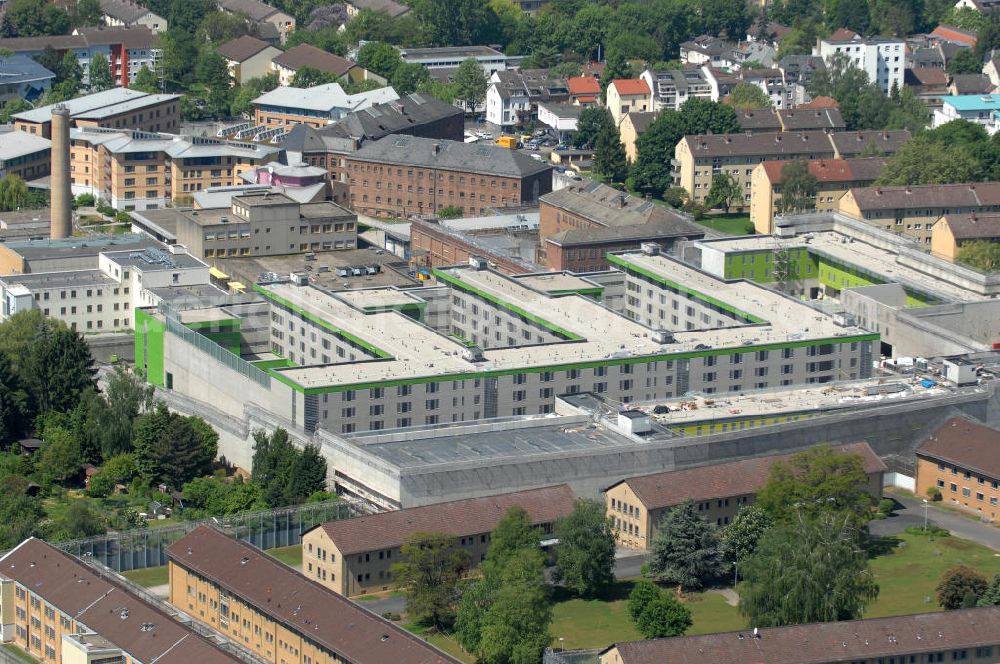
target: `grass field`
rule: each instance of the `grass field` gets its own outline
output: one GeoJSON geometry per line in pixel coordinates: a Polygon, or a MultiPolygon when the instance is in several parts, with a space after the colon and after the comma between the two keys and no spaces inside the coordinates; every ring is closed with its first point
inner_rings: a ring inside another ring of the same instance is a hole
{"type": "Polygon", "coordinates": [[[293,546],[271,549],[265,552],[290,567],[301,568],[302,562],[302,545],[293,546]]]}
{"type": "Polygon", "coordinates": [[[133,582],[144,587],[150,587],[167,584],[168,582],[168,570],[167,566],[161,566],[123,572],[122,575],[133,582]]]}
{"type": "Polygon", "coordinates": [[[38,660],[27,654],[12,644],[3,644],[2,647],[6,652],[18,660],[29,664],[38,662],[38,660]]]}
{"type": "Polygon", "coordinates": [[[731,235],[737,236],[753,234],[754,227],[748,215],[740,215],[732,214],[730,215],[717,215],[703,218],[695,222],[717,231],[731,235]]]}
{"type": "MultiPolygon", "coordinates": [[[[1000,572],[1000,554],[972,542],[952,537],[931,539],[923,536],[904,534],[896,537],[880,540],[881,552],[872,559],[871,566],[880,587],[879,599],[868,610],[866,617],[879,617],[941,610],[936,602],[934,589],[945,570],[957,565],[968,565],[991,578],[1000,572]]],[[[573,649],[604,647],[614,642],[641,638],[627,614],[626,600],[634,580],[619,582],[604,599],[586,600],[566,596],[557,591],[553,611],[553,622],[550,629],[554,647],[573,649]]],[[[729,605],[720,593],[691,593],[682,599],[692,611],[693,624],[687,633],[691,635],[741,630],[747,626],[736,607],[729,605]]],[[[429,641],[466,661],[471,661],[451,637],[440,635],[424,635],[429,641]]],[[[418,630],[422,635],[425,627],[409,624],[405,628],[418,630]]]]}

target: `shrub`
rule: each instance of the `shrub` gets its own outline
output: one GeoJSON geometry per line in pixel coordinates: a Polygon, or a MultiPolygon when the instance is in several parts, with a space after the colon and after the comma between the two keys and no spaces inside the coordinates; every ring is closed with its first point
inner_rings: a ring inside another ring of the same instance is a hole
{"type": "Polygon", "coordinates": [[[94,194],[80,194],[75,200],[76,205],[84,207],[90,206],[94,206],[96,200],[94,194]]]}
{"type": "Polygon", "coordinates": [[[932,537],[950,537],[950,531],[935,525],[929,525],[926,530],[921,527],[909,527],[905,529],[905,533],[913,535],[918,535],[932,537]]]}
{"type": "Polygon", "coordinates": [[[895,506],[895,500],[884,498],[879,501],[878,506],[878,512],[885,515],[891,514],[895,506]]]}
{"type": "Polygon", "coordinates": [[[929,498],[934,501],[942,501],[942,494],[939,488],[935,486],[932,486],[927,489],[926,493],[929,498]]]}

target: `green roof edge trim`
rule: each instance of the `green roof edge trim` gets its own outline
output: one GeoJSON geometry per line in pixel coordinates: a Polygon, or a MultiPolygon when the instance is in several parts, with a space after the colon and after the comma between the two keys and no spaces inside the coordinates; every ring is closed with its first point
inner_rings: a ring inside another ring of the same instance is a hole
{"type": "Polygon", "coordinates": [[[466,291],[474,294],[504,309],[511,311],[548,329],[568,341],[581,341],[585,338],[564,329],[536,315],[530,313],[512,304],[499,299],[495,296],[488,294],[437,268],[433,268],[432,272],[436,278],[443,280],[452,285],[466,291]]]}
{"type": "Polygon", "coordinates": [[[652,271],[636,265],[614,254],[608,254],[607,257],[609,261],[629,271],[639,274],[669,287],[677,291],[686,293],[731,313],[751,323],[758,324],[766,324],[768,321],[700,292],[676,283],[652,271]]]}

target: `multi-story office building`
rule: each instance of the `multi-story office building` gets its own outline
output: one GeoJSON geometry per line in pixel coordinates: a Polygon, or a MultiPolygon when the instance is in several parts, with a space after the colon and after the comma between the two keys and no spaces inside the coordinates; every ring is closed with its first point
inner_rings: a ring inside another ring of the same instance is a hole
{"type": "Polygon", "coordinates": [[[161,664],[246,664],[242,660],[129,589],[42,540],[30,538],[3,556],[0,577],[0,605],[2,613],[3,639],[38,661],[95,664],[154,662],[161,664]]]}
{"type": "Polygon", "coordinates": [[[517,151],[494,145],[483,145],[405,136],[390,135],[373,142],[344,158],[346,175],[349,179],[350,207],[360,213],[381,217],[406,218],[416,215],[433,214],[446,207],[461,208],[465,215],[486,215],[490,209],[535,205],[540,197],[552,190],[552,166],[533,159],[517,151]]]}
{"type": "MultiPolygon", "coordinates": [[[[830,211],[836,209],[838,200],[851,188],[869,186],[875,182],[885,165],[885,158],[881,157],[864,158],[811,160],[806,162],[809,174],[815,178],[816,192],[812,207],[817,211],[830,211]]],[[[754,167],[751,180],[750,217],[758,234],[771,234],[774,229],[773,223],[782,195],[782,174],[789,161],[765,161],[754,167]]]]}
{"type": "Polygon", "coordinates": [[[48,174],[50,170],[51,140],[25,132],[11,131],[0,131],[0,177],[15,175],[24,180],[33,180],[48,174]]]}
{"type": "Polygon", "coordinates": [[[853,218],[905,237],[913,238],[930,249],[933,225],[943,216],[1000,211],[1000,182],[936,185],[874,186],[851,189],[841,197],[837,204],[837,211],[853,218]]]}
{"type": "MultiPolygon", "coordinates": [[[[729,524],[743,506],[754,503],[757,492],[766,485],[772,468],[778,464],[786,464],[793,455],[786,454],[757,457],[728,463],[716,464],[629,478],[608,487],[605,491],[607,514],[614,522],[614,529],[619,542],[629,548],[648,549],[656,534],[659,523],[667,510],[689,500],[693,502],[702,518],[720,527],[729,524]]],[[[866,442],[836,446],[837,452],[860,456],[868,475],[867,492],[876,501],[881,497],[883,488],[882,477],[887,468],[866,442]]],[[[730,373],[741,371],[737,368],[730,373]]]]}
{"type": "Polygon", "coordinates": [[[386,103],[399,98],[391,86],[348,96],[339,83],[330,83],[307,88],[280,86],[254,99],[254,124],[264,130],[284,128],[286,132],[299,123],[318,128],[332,123],[353,111],[366,109],[375,104],[386,103]]]}
{"type": "Polygon", "coordinates": [[[843,132],[830,133],[816,131],[684,136],[676,146],[674,164],[675,182],[686,190],[693,201],[703,202],[707,199],[714,177],[724,173],[733,176],[744,192],[744,200],[738,207],[745,209],[750,206],[753,170],[763,161],[842,159],[859,156],[867,150],[876,150],[887,156],[894,154],[910,137],[909,130],[893,131],[843,132]]]}
{"type": "Polygon", "coordinates": [[[157,229],[168,230],[177,242],[187,247],[194,256],[209,258],[282,255],[318,251],[353,249],[357,246],[357,214],[328,201],[301,204],[281,193],[257,192],[233,196],[229,207],[206,209],[174,208],[133,213],[136,224],[158,236],[157,229]]]}
{"type": "Polygon", "coordinates": [[[234,357],[229,370],[163,329],[163,314],[143,312],[152,321],[136,339],[149,381],[199,399],[208,379],[213,406],[240,415],[247,401],[258,403],[306,430],[361,431],[553,412],[555,396],[590,391],[619,402],[659,400],[694,391],[709,394],[867,378],[871,375],[873,346],[879,337],[792,298],[745,281],[724,281],[648,249],[644,251],[612,255],[624,309],[616,312],[575,291],[553,294],[486,269],[485,260],[471,266],[432,270],[438,285],[415,290],[375,289],[330,292],[284,283],[261,285],[256,289],[271,305],[270,334],[260,344],[296,366],[262,369],[234,357]],[[743,368],[740,377],[730,376],[729,368],[743,368]]]}
{"type": "Polygon", "coordinates": [[[419,64],[430,70],[439,69],[447,70],[459,67],[465,60],[472,59],[479,63],[489,78],[497,71],[503,71],[507,69],[507,58],[504,54],[489,46],[474,46],[454,46],[423,48],[400,48],[400,53],[404,62],[411,64],[419,64]]]}
{"type": "Polygon", "coordinates": [[[244,183],[242,175],[272,161],[280,151],[278,147],[212,138],[179,136],[173,134],[86,127],[71,130],[71,168],[72,190],[75,195],[89,193],[120,210],[150,210],[188,201],[195,192],[212,187],[232,186],[244,183]]]}
{"type": "Polygon", "coordinates": [[[969,511],[990,522],[995,522],[1000,512],[1000,456],[997,452],[1000,447],[1000,432],[965,418],[954,417],[948,420],[931,434],[916,451],[916,478],[915,491],[918,496],[929,497],[928,492],[935,489],[940,493],[944,503],[969,511]]]}
{"type": "Polygon", "coordinates": [[[813,54],[823,58],[828,63],[837,55],[845,56],[856,66],[867,74],[870,81],[876,84],[886,96],[894,90],[901,90],[904,84],[904,75],[906,67],[906,54],[907,48],[905,39],[884,37],[864,38],[848,30],[840,29],[828,38],[820,40],[813,54]]]}
{"type": "Polygon", "coordinates": [[[923,663],[953,661],[965,661],[975,664],[996,664],[1000,659],[1000,607],[979,608],[850,621],[819,623],[693,636],[616,643],[600,653],[600,664],[679,664],[706,660],[709,652],[712,664],[740,664],[750,661],[763,661],[772,664],[839,664],[847,661],[857,664],[923,663]]]}
{"type": "MultiPolygon", "coordinates": [[[[86,95],[62,103],[69,109],[71,128],[109,128],[123,131],[134,130],[153,132],[166,132],[180,130],[180,95],[151,94],[123,88],[116,88],[86,95]]],[[[51,139],[51,118],[54,104],[12,115],[15,129],[51,139]]]]}
{"type": "Polygon", "coordinates": [[[336,664],[346,662],[358,664],[458,664],[456,660],[425,641],[310,579],[249,544],[202,525],[167,548],[169,572],[169,600],[171,604],[272,664],[336,664]]]}
{"type": "Polygon", "coordinates": [[[451,536],[468,556],[469,568],[476,567],[485,558],[490,542],[490,533],[512,507],[521,507],[526,511],[532,524],[539,529],[539,543],[552,537],[555,521],[572,513],[575,497],[569,486],[564,484],[545,488],[448,502],[326,522],[303,534],[302,545],[303,554],[302,573],[316,582],[342,595],[353,596],[388,590],[394,585],[390,571],[391,564],[401,560],[401,548],[414,533],[444,533],[451,536]]]}

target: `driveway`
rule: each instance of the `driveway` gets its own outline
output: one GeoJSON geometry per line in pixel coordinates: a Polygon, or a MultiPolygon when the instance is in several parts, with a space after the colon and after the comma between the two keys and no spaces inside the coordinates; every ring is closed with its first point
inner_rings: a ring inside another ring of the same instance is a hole
{"type": "MultiPolygon", "coordinates": [[[[928,522],[949,530],[953,536],[972,541],[1000,552],[1000,529],[988,524],[978,522],[937,506],[933,503],[928,503],[928,522]]],[[[921,499],[898,496],[892,496],[901,506],[895,513],[887,519],[871,522],[869,528],[873,535],[894,535],[902,532],[908,527],[923,527],[924,519],[924,505],[921,499]]]]}

